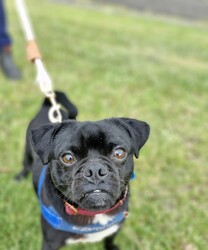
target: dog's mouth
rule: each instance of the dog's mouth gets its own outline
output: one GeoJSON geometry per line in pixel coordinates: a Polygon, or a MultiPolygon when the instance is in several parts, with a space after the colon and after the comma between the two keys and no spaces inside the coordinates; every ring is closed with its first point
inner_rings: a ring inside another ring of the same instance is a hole
{"type": "Polygon", "coordinates": [[[99,194],[99,196],[102,195],[107,194],[105,195],[110,195],[111,197],[111,195],[108,191],[100,189],[95,189],[97,190],[90,191],[84,194],[83,195],[80,200],[82,203],[83,200],[92,196],[93,198],[93,196],[97,197],[99,194]]]}
{"type": "Polygon", "coordinates": [[[90,215],[90,216],[101,213],[105,213],[110,211],[116,208],[121,205],[126,198],[127,196],[128,191],[128,187],[127,186],[124,192],[122,192],[122,193],[118,199],[113,198],[112,194],[105,190],[97,189],[91,191],[84,194],[81,199],[78,208],[76,205],[76,207],[65,201],[65,209],[67,214],[72,215],[80,214],[85,215],[90,215]]]}
{"type": "Polygon", "coordinates": [[[109,192],[106,190],[98,189],[94,189],[96,190],[92,190],[84,194],[80,200],[80,206],[85,209],[93,211],[97,211],[108,208],[114,205],[115,201],[115,197],[109,192]]]}

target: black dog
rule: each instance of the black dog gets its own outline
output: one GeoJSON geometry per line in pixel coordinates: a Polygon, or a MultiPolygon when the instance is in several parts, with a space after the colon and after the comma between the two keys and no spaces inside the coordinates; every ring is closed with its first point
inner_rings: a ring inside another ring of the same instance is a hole
{"type": "Polygon", "coordinates": [[[43,237],[43,250],[56,250],[68,243],[85,242],[94,242],[104,239],[105,250],[115,250],[120,249],[112,242],[127,214],[128,208],[129,184],[133,171],[133,156],[138,157],[139,151],[148,139],[149,133],[149,125],[144,122],[132,119],[122,118],[114,118],[93,122],[78,122],[74,120],[77,114],[76,108],[66,97],[63,93],[57,92],[57,101],[62,104],[68,111],[70,115],[63,111],[62,114],[65,121],[59,124],[54,124],[50,123],[47,117],[50,106],[46,99],[41,110],[35,118],[30,124],[27,133],[26,149],[24,160],[24,169],[17,178],[27,175],[29,169],[33,174],[33,181],[36,192],[38,195],[42,212],[41,217],[43,237]]]}

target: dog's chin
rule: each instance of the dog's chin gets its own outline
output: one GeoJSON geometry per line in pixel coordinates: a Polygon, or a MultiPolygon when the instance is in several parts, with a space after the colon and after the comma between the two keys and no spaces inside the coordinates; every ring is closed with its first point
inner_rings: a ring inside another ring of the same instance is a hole
{"type": "Polygon", "coordinates": [[[95,212],[99,212],[99,211],[111,208],[115,203],[116,202],[110,194],[106,192],[90,192],[92,193],[87,193],[82,199],[79,203],[79,206],[83,209],[95,212]]]}

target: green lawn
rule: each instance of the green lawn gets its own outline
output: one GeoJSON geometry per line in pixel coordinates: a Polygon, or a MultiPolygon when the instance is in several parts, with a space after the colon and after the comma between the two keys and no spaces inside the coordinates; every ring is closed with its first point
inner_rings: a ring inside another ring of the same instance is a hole
{"type": "MultiPolygon", "coordinates": [[[[82,9],[57,4],[47,1],[28,0],[27,3],[45,62],[54,82],[55,88],[64,90],[78,107],[80,113],[77,120],[95,120],[115,116],[125,116],[147,121],[151,126],[151,136],[141,153],[140,159],[135,161],[136,180],[131,183],[132,194],[130,206],[130,215],[117,239],[122,250],[206,250],[208,245],[208,198],[207,194],[208,182],[207,152],[208,130],[208,30],[206,24],[188,24],[181,21],[171,21],[149,16],[136,16],[126,12],[113,12],[82,9]]],[[[9,82],[0,74],[0,176],[0,250],[40,250],[41,235],[38,203],[32,188],[31,177],[20,183],[14,182],[13,177],[22,167],[22,158],[27,124],[39,108],[43,96],[34,82],[35,76],[35,68],[27,63],[25,57],[24,38],[12,0],[7,3],[10,29],[14,39],[14,55],[24,75],[24,79],[19,83],[9,82]]],[[[69,246],[63,249],[86,250],[102,250],[102,243],[97,244],[69,246]]]]}

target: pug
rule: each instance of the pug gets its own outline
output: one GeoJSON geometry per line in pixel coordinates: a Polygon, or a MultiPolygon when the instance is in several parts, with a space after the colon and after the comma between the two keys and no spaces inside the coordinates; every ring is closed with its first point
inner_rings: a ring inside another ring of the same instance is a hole
{"type": "Polygon", "coordinates": [[[103,241],[105,250],[118,250],[119,248],[114,242],[115,236],[123,224],[128,213],[128,205],[130,190],[129,184],[134,170],[134,156],[138,158],[140,150],[149,137],[150,129],[149,125],[145,122],[133,119],[125,118],[111,118],[98,121],[89,121],[81,122],[75,120],[77,113],[77,109],[67,98],[63,93],[58,93],[57,98],[60,103],[67,107],[67,111],[62,110],[63,122],[55,124],[50,123],[47,117],[50,104],[46,99],[40,111],[32,121],[29,126],[27,132],[26,146],[22,172],[17,177],[18,180],[25,176],[31,171],[33,176],[33,182],[34,188],[39,200],[41,212],[41,220],[43,239],[42,250],[57,250],[67,244],[82,242],[90,242],[103,241]]]}

